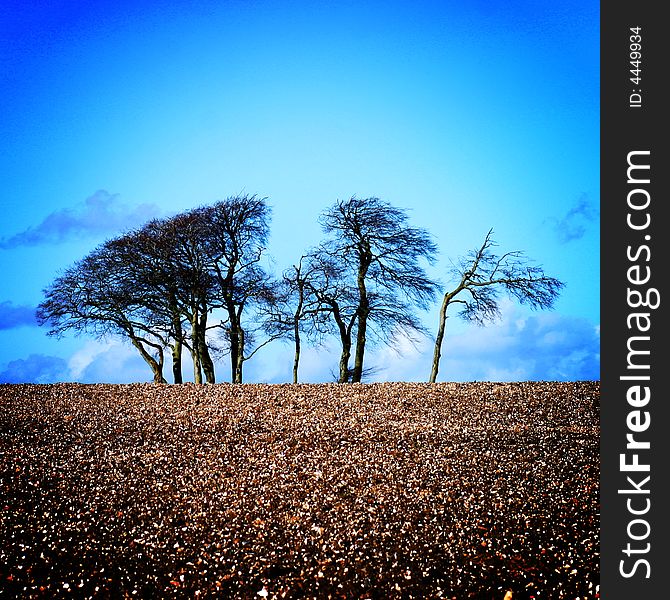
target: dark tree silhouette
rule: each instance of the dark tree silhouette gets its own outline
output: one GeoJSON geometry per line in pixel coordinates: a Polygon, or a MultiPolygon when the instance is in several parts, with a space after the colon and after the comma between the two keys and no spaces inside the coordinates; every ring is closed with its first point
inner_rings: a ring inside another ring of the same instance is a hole
{"type": "Polygon", "coordinates": [[[442,345],[446,327],[447,311],[451,304],[462,304],[460,315],[465,320],[482,325],[499,317],[499,294],[503,293],[534,309],[548,309],[552,307],[565,284],[557,279],[547,276],[542,267],[532,265],[522,251],[513,251],[498,255],[491,250],[496,245],[492,238],[493,230],[489,230],[481,247],[460,258],[452,270],[454,278],[458,282],[454,288],[444,294],[439,314],[439,321],[434,350],[431,372],[429,382],[435,382],[438,374],[442,345]]]}
{"type": "Polygon", "coordinates": [[[265,272],[260,263],[268,239],[270,211],[265,198],[244,195],[229,198],[216,204],[195,209],[192,213],[201,225],[203,250],[207,267],[216,285],[212,307],[222,309],[227,317],[218,325],[223,329],[230,356],[232,382],[241,383],[243,379],[243,364],[274,338],[269,337],[259,342],[255,342],[262,329],[262,324],[258,318],[245,322],[245,315],[259,305],[273,302],[277,283],[265,272]]]}
{"type": "Polygon", "coordinates": [[[166,263],[160,259],[156,246],[160,243],[151,230],[152,222],[142,229],[109,241],[105,245],[114,260],[114,268],[126,272],[125,281],[128,298],[132,297],[134,302],[141,311],[143,323],[153,332],[161,331],[161,340],[166,348],[170,347],[172,354],[172,370],[175,383],[182,383],[181,364],[181,348],[183,340],[183,326],[182,317],[177,305],[174,281],[164,274],[166,263]]]}
{"type": "Polygon", "coordinates": [[[293,342],[294,351],[293,355],[292,382],[297,383],[299,379],[299,367],[304,339],[313,343],[321,340],[330,330],[330,322],[327,314],[314,290],[320,288],[319,281],[321,277],[320,265],[313,255],[303,255],[297,263],[284,272],[274,294],[274,301],[265,305],[264,326],[266,334],[274,338],[285,338],[293,342]]]}
{"type": "Polygon", "coordinates": [[[416,308],[426,309],[435,297],[437,285],[427,277],[421,261],[433,263],[437,248],[426,230],[407,226],[407,213],[377,198],[360,199],[353,197],[346,201],[339,201],[322,215],[321,222],[324,232],[330,236],[316,251],[325,275],[321,289],[313,289],[324,306],[328,308],[340,335],[342,347],[339,381],[361,382],[366,344],[371,333],[387,342],[402,329],[410,336],[423,330],[414,313],[416,308]],[[354,333],[355,337],[354,366],[350,369],[349,364],[354,333]]]}
{"type": "Polygon", "coordinates": [[[209,350],[215,349],[206,334],[214,328],[223,329],[231,360],[232,382],[242,382],[242,364],[273,338],[266,339],[254,345],[254,339],[261,330],[261,324],[248,324],[243,317],[255,308],[274,301],[277,285],[259,264],[268,235],[269,210],[264,199],[240,195],[209,206],[197,208],[167,219],[152,220],[140,228],[105,243],[69,269],[45,290],[45,299],[37,310],[38,322],[51,326],[50,335],[62,335],[65,331],[88,332],[100,336],[121,335],[129,339],[152,369],[154,381],[163,382],[164,350],[170,348],[172,355],[172,370],[175,383],[182,383],[182,348],[187,348],[192,355],[195,382],[215,383],[214,363],[209,350]],[[225,318],[209,323],[213,311],[225,318]]]}
{"type": "Polygon", "coordinates": [[[204,224],[188,212],[168,219],[150,221],[141,229],[128,236],[127,249],[124,259],[132,268],[137,285],[146,288],[148,298],[147,309],[158,316],[159,320],[170,323],[171,327],[169,336],[173,362],[173,375],[175,383],[182,383],[181,362],[182,348],[186,347],[191,353],[194,369],[194,381],[201,384],[204,372],[207,383],[215,383],[214,367],[205,337],[214,284],[213,278],[207,270],[202,245],[204,224]]]}
{"type": "Polygon", "coordinates": [[[129,265],[121,259],[116,242],[112,241],[103,244],[86,257],[69,268],[44,291],[45,299],[37,309],[38,324],[51,326],[48,334],[59,337],[68,331],[92,333],[100,339],[110,335],[121,335],[130,341],[150,367],[155,382],[163,384],[164,349],[167,344],[166,333],[169,329],[169,324],[157,322],[156,317],[147,311],[145,290],[138,286],[129,265]]]}

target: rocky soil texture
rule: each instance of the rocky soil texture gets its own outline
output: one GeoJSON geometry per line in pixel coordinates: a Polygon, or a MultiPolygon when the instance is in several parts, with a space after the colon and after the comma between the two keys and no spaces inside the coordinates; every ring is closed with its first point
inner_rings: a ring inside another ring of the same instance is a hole
{"type": "Polygon", "coordinates": [[[406,598],[567,599],[599,597],[599,382],[512,383],[313,385],[8,385],[0,387],[0,597],[229,598],[406,598]]]}

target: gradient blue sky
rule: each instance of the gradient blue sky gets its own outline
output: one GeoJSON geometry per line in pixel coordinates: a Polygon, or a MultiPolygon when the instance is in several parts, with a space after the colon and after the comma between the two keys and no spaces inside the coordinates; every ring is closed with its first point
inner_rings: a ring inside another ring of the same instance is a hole
{"type": "MultiPolygon", "coordinates": [[[[505,301],[502,321],[484,329],[449,320],[441,380],[599,379],[599,4],[595,2],[403,2],[49,1],[34,3],[5,0],[0,7],[0,270],[0,381],[149,381],[150,374],[133,349],[119,342],[69,337],[57,342],[35,325],[33,311],[55,275],[103,241],[154,216],[166,215],[242,192],[267,196],[273,212],[270,252],[279,273],[321,238],[317,216],[338,198],[377,196],[410,211],[412,224],[428,228],[440,244],[440,261],[432,273],[447,285],[449,261],[479,245],[491,226],[502,251],[520,249],[568,285],[553,312],[533,313],[505,301]]],[[[430,339],[415,348],[399,343],[403,358],[383,347],[369,351],[369,364],[379,366],[379,380],[426,380],[429,371],[430,339]]],[[[291,348],[276,342],[245,365],[247,381],[289,381],[291,348]]],[[[302,375],[308,381],[329,380],[336,363],[334,346],[305,356],[302,375]]],[[[432,332],[437,324],[437,305],[424,319],[432,332]]],[[[226,362],[217,366],[220,380],[228,378],[226,362]]]]}

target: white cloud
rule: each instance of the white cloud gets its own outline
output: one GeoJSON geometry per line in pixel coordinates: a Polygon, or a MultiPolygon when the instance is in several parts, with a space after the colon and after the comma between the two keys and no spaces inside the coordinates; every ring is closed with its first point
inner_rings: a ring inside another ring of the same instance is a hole
{"type": "Polygon", "coordinates": [[[79,380],[87,368],[102,354],[109,352],[110,348],[118,346],[119,342],[115,341],[106,342],[96,341],[88,341],[81,349],[76,352],[69,358],[68,363],[69,373],[73,380],[79,380]]]}
{"type": "Polygon", "coordinates": [[[118,383],[152,381],[153,377],[149,368],[134,348],[120,340],[113,339],[108,341],[90,341],[85,343],[83,347],[72,355],[68,361],[69,375],[70,380],[86,383],[118,383]]]}
{"type": "Polygon", "coordinates": [[[433,341],[424,337],[414,341],[405,333],[400,332],[394,339],[391,346],[366,349],[367,359],[377,370],[372,379],[379,381],[426,381],[430,373],[431,362],[433,350],[433,341]]]}
{"type": "Polygon", "coordinates": [[[599,379],[599,326],[594,326],[586,320],[550,312],[531,313],[521,321],[517,316],[524,310],[510,303],[502,306],[502,319],[497,323],[483,327],[471,326],[467,331],[451,337],[446,336],[443,349],[443,357],[440,368],[440,379],[457,380],[526,380],[549,379],[564,380],[599,379]]]}
{"type": "Polygon", "coordinates": [[[10,362],[5,367],[0,373],[0,383],[50,383],[67,380],[67,366],[65,360],[59,357],[37,354],[32,354],[24,359],[17,359],[10,362]]]}

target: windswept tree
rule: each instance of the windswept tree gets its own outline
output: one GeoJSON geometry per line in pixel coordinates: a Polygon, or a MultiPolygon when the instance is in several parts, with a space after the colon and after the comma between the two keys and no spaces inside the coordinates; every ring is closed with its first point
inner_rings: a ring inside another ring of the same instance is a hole
{"type": "Polygon", "coordinates": [[[167,219],[150,221],[139,230],[120,240],[126,240],[124,261],[132,267],[136,286],[146,290],[147,310],[156,319],[169,325],[168,342],[172,352],[172,369],[175,383],[182,383],[182,348],[187,348],[191,354],[194,370],[194,381],[201,384],[204,372],[207,383],[215,383],[214,365],[206,342],[205,335],[213,290],[213,279],[207,268],[201,240],[206,226],[187,212],[167,219]]]}
{"type": "Polygon", "coordinates": [[[115,240],[104,244],[66,270],[44,292],[45,298],[37,310],[38,324],[50,326],[48,334],[59,337],[69,330],[78,333],[89,333],[101,338],[113,335],[119,335],[129,340],[152,370],[154,382],[163,384],[164,349],[167,343],[165,323],[159,323],[147,312],[145,290],[138,286],[131,268],[123,260],[115,240]]]}
{"type": "Polygon", "coordinates": [[[292,372],[292,382],[299,383],[299,367],[304,337],[313,342],[322,337],[328,329],[328,320],[326,312],[322,310],[319,300],[313,292],[318,275],[318,266],[311,255],[302,255],[297,264],[285,270],[273,296],[273,301],[264,305],[264,327],[266,334],[274,338],[283,338],[292,341],[294,346],[292,372]]]}
{"type": "Polygon", "coordinates": [[[174,303],[188,326],[188,334],[182,335],[182,343],[190,352],[193,364],[194,382],[200,384],[204,380],[208,383],[216,383],[215,370],[207,339],[208,323],[209,316],[215,305],[216,289],[214,277],[209,266],[206,237],[208,233],[208,225],[196,211],[189,211],[172,217],[161,224],[154,236],[158,243],[158,248],[162,255],[161,261],[164,266],[165,284],[169,287],[169,292],[174,294],[174,303]]]}
{"type": "MultiPolygon", "coordinates": [[[[183,337],[182,318],[175,301],[175,294],[170,280],[164,273],[166,263],[158,258],[157,247],[159,243],[151,230],[152,222],[141,229],[108,241],[104,245],[111,260],[111,268],[124,274],[123,283],[126,289],[126,297],[134,307],[134,314],[141,315],[142,326],[159,338],[163,348],[170,348],[173,356],[172,369],[175,383],[182,383],[181,366],[181,345],[183,337]]],[[[162,358],[162,348],[160,352],[162,358]]]]}
{"type": "Polygon", "coordinates": [[[499,306],[500,295],[503,294],[529,306],[533,309],[551,309],[565,284],[557,279],[546,275],[542,267],[533,265],[521,251],[513,251],[498,255],[492,250],[496,245],[492,238],[494,230],[489,230],[481,247],[460,258],[451,270],[457,285],[444,294],[439,314],[439,319],[429,382],[435,382],[438,374],[442,345],[445,333],[448,308],[453,304],[461,304],[460,315],[464,320],[482,325],[495,320],[500,315],[499,306]]]}
{"type": "MultiPolygon", "coordinates": [[[[357,290],[351,279],[346,265],[329,255],[323,248],[318,248],[313,258],[315,266],[313,277],[308,280],[309,293],[317,300],[319,313],[327,316],[324,331],[337,337],[341,347],[338,369],[338,383],[346,383],[352,380],[353,370],[350,363],[355,337],[358,318],[358,299],[357,290]]],[[[389,321],[380,328],[380,333],[392,334],[395,326],[389,321]]]]}
{"type": "Polygon", "coordinates": [[[241,383],[243,379],[243,364],[261,348],[271,341],[273,337],[259,339],[262,335],[262,324],[259,319],[244,319],[247,315],[260,305],[272,302],[276,291],[276,283],[260,264],[269,234],[270,209],[265,198],[244,195],[229,198],[213,205],[195,209],[192,213],[203,226],[202,238],[203,250],[207,266],[216,287],[211,306],[215,308],[221,308],[226,316],[219,325],[224,331],[231,362],[231,375],[233,383],[241,383]]]}
{"type": "Polygon", "coordinates": [[[351,374],[349,363],[356,320],[356,303],[352,290],[346,279],[346,271],[343,266],[319,251],[302,256],[297,264],[286,270],[278,287],[274,302],[267,306],[265,317],[265,327],[268,334],[291,340],[294,346],[293,361],[293,384],[298,382],[299,365],[302,353],[303,340],[313,345],[322,343],[327,336],[333,335],[339,338],[342,348],[338,381],[343,382],[349,381],[351,374]]]}
{"type": "Polygon", "coordinates": [[[339,332],[342,345],[339,382],[360,382],[363,374],[366,344],[371,334],[386,343],[401,331],[410,336],[423,330],[415,314],[415,308],[426,309],[435,298],[437,286],[427,275],[422,263],[434,261],[437,248],[427,230],[408,226],[407,212],[375,197],[362,199],[353,197],[346,201],[339,201],[322,215],[321,222],[324,231],[329,237],[319,248],[316,253],[326,275],[321,289],[315,288],[315,292],[329,310],[339,332]],[[354,334],[355,344],[353,368],[348,367],[354,334]]]}

